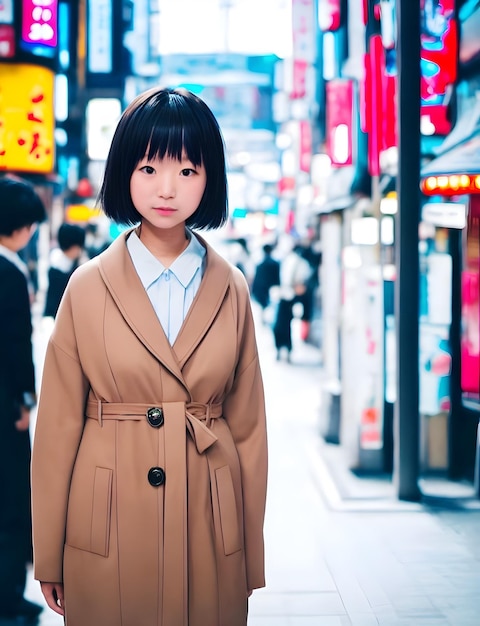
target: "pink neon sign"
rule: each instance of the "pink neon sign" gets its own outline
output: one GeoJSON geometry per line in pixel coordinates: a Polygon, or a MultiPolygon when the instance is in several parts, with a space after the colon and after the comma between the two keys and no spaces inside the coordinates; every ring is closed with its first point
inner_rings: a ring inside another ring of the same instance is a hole
{"type": "Polygon", "coordinates": [[[22,37],[23,41],[29,44],[53,47],[57,46],[57,18],[58,0],[23,0],[22,37]]]}

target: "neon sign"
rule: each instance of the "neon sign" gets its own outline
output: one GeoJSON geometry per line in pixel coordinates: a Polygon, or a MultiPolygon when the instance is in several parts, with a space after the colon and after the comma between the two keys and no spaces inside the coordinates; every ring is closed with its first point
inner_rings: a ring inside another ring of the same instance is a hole
{"type": "Polygon", "coordinates": [[[22,41],[27,49],[41,47],[55,48],[57,44],[58,29],[57,24],[58,0],[24,0],[23,5],[22,30],[22,41]]]}
{"type": "Polygon", "coordinates": [[[319,2],[318,7],[318,22],[320,30],[326,32],[334,31],[339,29],[341,22],[341,0],[324,0],[319,2]]]}
{"type": "Polygon", "coordinates": [[[455,17],[455,0],[421,0],[421,99],[422,115],[428,115],[437,134],[447,134],[451,128],[446,115],[446,102],[449,86],[455,83],[457,72],[457,27],[455,17]]]}
{"type": "Polygon", "coordinates": [[[17,171],[41,173],[52,173],[54,166],[54,107],[53,103],[54,73],[50,70],[39,66],[18,64],[0,64],[0,171],[17,171]]]}

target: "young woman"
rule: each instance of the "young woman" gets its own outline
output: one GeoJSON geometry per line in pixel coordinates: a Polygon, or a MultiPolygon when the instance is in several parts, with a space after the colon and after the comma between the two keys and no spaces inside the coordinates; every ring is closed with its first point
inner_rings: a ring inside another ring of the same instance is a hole
{"type": "Polygon", "coordinates": [[[61,303],[45,360],[34,444],[32,471],[35,575],[50,607],[65,616],[67,626],[245,626],[248,595],[264,584],[263,537],[267,460],[264,396],[247,285],[241,272],[226,262],[194,230],[220,227],[227,217],[225,155],[217,120],[203,101],[183,89],[153,89],[137,97],[124,112],[113,139],[99,196],[105,213],[114,221],[135,226],[115,240],[105,252],[75,270],[61,303]]]}

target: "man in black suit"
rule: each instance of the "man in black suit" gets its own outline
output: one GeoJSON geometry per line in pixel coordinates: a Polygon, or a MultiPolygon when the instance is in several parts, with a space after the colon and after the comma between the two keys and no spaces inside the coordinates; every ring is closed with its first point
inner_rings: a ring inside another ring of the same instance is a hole
{"type": "Polygon", "coordinates": [[[274,286],[280,285],[280,262],[272,257],[273,245],[268,244],[263,245],[264,258],[256,267],[251,289],[252,297],[262,307],[262,321],[265,321],[265,311],[270,303],[270,289],[274,286]]]}
{"type": "Polygon", "coordinates": [[[32,324],[28,269],[17,253],[27,245],[33,233],[35,225],[46,218],[44,205],[32,186],[25,182],[5,176],[0,179],[0,618],[15,619],[20,617],[27,620],[36,618],[43,608],[24,599],[27,565],[32,560],[30,497],[30,438],[29,429],[30,411],[35,405],[35,380],[32,347],[32,324]]]}

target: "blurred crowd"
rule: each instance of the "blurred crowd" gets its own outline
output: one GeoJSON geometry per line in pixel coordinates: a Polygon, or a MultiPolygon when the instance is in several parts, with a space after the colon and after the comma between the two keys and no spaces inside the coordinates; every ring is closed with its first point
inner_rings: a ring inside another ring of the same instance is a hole
{"type": "Polygon", "coordinates": [[[319,340],[313,331],[314,320],[318,319],[320,314],[319,283],[321,252],[314,241],[300,239],[290,235],[285,235],[277,239],[264,242],[250,242],[244,237],[227,239],[226,256],[245,276],[249,285],[253,303],[259,309],[263,323],[271,327],[278,360],[283,359],[290,363],[294,341],[292,334],[292,322],[294,318],[300,318],[300,340],[315,343],[319,340]]]}

